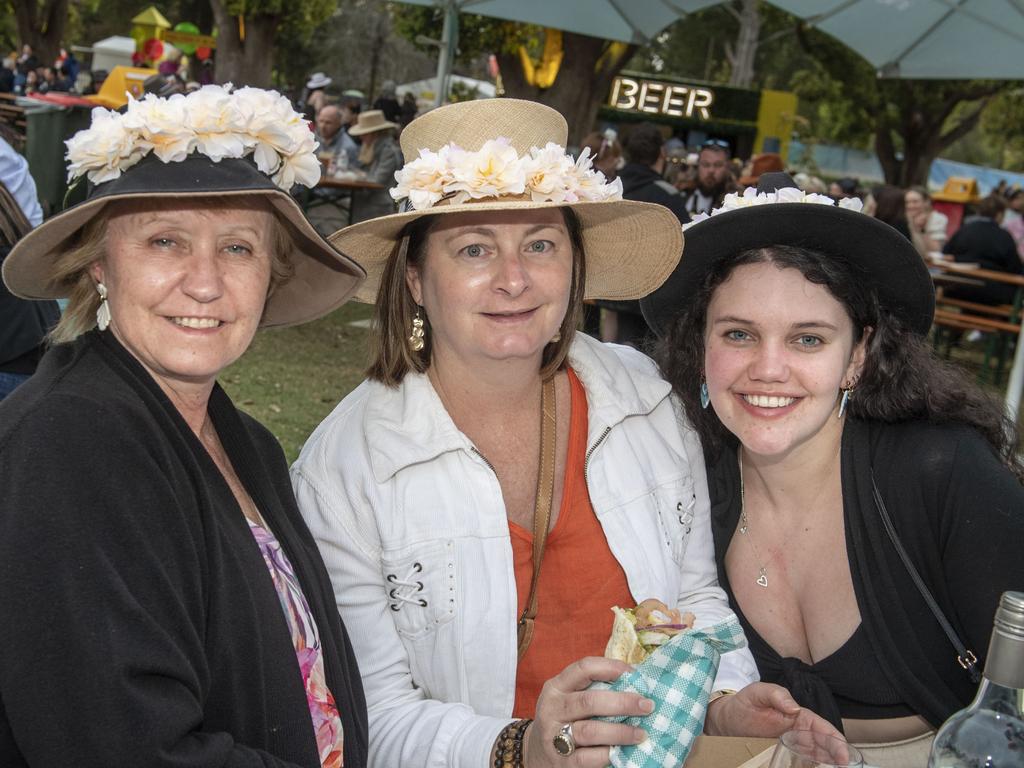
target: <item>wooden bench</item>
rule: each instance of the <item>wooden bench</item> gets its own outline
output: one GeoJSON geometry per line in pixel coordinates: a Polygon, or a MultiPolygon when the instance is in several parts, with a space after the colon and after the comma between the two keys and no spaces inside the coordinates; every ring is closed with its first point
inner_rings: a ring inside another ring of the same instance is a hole
{"type": "Polygon", "coordinates": [[[937,350],[944,341],[947,358],[955,337],[964,331],[978,331],[988,335],[983,362],[984,375],[991,375],[994,382],[998,382],[1003,374],[1007,354],[1021,334],[1021,305],[1024,280],[1021,276],[962,267],[954,263],[933,265],[941,269],[941,274],[934,276],[937,284],[935,317],[933,324],[933,342],[937,350]],[[959,281],[977,281],[992,280],[1014,284],[1018,288],[1014,304],[989,305],[945,296],[943,292],[943,279],[952,275],[958,276],[959,281]],[[993,357],[995,361],[994,371],[992,365],[993,357]]]}
{"type": "Polygon", "coordinates": [[[11,130],[3,131],[1,135],[19,152],[24,152],[27,133],[27,120],[24,107],[17,105],[15,94],[1,93],[0,98],[0,122],[11,130]]]}

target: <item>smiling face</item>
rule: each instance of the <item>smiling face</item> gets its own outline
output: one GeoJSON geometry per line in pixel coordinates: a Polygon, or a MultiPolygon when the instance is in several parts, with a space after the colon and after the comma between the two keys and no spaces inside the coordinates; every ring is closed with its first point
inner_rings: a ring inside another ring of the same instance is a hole
{"type": "Polygon", "coordinates": [[[522,211],[484,211],[441,216],[427,237],[422,265],[407,269],[407,283],[415,302],[423,308],[430,322],[433,365],[454,358],[465,366],[497,361],[531,360],[539,364],[544,348],[558,331],[569,305],[573,260],[572,240],[562,214],[557,208],[522,211]]]}
{"type": "Polygon", "coordinates": [[[711,402],[721,422],[754,455],[781,457],[839,441],[843,422],[836,418],[839,390],[855,381],[863,364],[864,342],[854,344],[854,327],[842,304],[823,286],[810,282],[798,270],[763,262],[739,266],[714,292],[707,313],[705,337],[705,375],[711,402]]]}
{"type": "Polygon", "coordinates": [[[212,210],[176,203],[174,209],[130,206],[112,214],[107,224],[105,257],[91,266],[92,278],[106,285],[111,316],[110,331],[148,370],[165,391],[211,387],[217,375],[240,356],[249,345],[260,322],[270,283],[273,213],[261,207],[219,207],[212,210]]]}
{"type": "Polygon", "coordinates": [[[905,211],[908,219],[914,219],[924,211],[928,209],[928,202],[924,199],[920,193],[914,190],[909,190],[905,192],[904,200],[905,204],[905,211]]]}

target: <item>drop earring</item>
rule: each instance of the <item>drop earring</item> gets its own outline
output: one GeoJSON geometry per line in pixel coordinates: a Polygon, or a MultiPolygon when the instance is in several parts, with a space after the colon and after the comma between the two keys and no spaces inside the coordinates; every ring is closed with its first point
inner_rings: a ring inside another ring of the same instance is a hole
{"type": "Polygon", "coordinates": [[[710,398],[708,388],[705,380],[702,379],[699,390],[701,407],[706,410],[710,403],[710,398]]]}
{"type": "Polygon", "coordinates": [[[424,340],[425,334],[421,308],[417,307],[416,313],[412,321],[412,326],[410,335],[408,339],[410,347],[414,352],[420,352],[424,347],[424,340]]]}
{"type": "Polygon", "coordinates": [[[846,410],[853,388],[852,386],[848,388],[842,389],[842,395],[838,412],[837,417],[842,419],[846,410]]]}
{"type": "Polygon", "coordinates": [[[97,291],[100,297],[100,304],[96,312],[96,320],[97,326],[100,331],[105,331],[109,326],[111,319],[111,315],[108,302],[108,292],[106,287],[101,281],[96,284],[97,291]]]}

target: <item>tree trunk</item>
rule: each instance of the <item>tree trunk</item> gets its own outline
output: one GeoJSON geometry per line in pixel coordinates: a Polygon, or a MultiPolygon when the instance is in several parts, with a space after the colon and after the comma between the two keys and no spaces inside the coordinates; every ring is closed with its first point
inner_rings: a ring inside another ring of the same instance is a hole
{"type": "Polygon", "coordinates": [[[584,136],[593,129],[599,108],[609,92],[612,81],[635,52],[637,46],[630,45],[621,50],[609,50],[613,44],[601,39],[568,32],[563,32],[563,60],[554,84],[550,88],[540,89],[526,82],[517,53],[500,53],[498,57],[506,95],[510,97],[528,99],[543,103],[557,110],[565,117],[569,127],[568,144],[578,146],[584,136]]]}
{"type": "Polygon", "coordinates": [[[41,5],[35,0],[11,0],[15,14],[20,42],[30,44],[41,66],[51,67],[58,56],[68,16],[68,0],[49,0],[41,5]]]}
{"type": "Polygon", "coordinates": [[[256,14],[244,16],[244,41],[241,36],[237,17],[228,13],[221,0],[210,0],[214,18],[218,28],[217,48],[215,54],[215,80],[219,83],[233,83],[237,88],[246,85],[265,88],[270,88],[273,66],[273,46],[276,30],[282,20],[279,15],[256,14]]]}
{"type": "Polygon", "coordinates": [[[736,40],[735,46],[726,45],[726,54],[731,67],[729,85],[738,87],[749,88],[754,81],[754,63],[759,43],[761,19],[757,0],[742,0],[742,9],[734,14],[740,25],[736,40]]]}

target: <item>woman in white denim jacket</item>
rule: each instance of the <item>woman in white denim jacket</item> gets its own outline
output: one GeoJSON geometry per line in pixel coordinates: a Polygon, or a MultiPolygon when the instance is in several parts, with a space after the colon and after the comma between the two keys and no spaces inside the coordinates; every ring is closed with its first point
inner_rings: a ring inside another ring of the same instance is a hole
{"type": "MultiPolygon", "coordinates": [[[[370,720],[371,766],[491,766],[606,765],[609,745],[637,743],[646,736],[640,729],[591,719],[603,715],[646,715],[652,704],[634,694],[583,691],[593,680],[613,680],[629,667],[617,661],[590,656],[554,670],[538,696],[532,722],[511,717],[517,693],[517,593],[509,524],[530,528],[539,473],[541,380],[552,376],[557,429],[554,500],[560,499],[565,470],[582,470],[591,509],[633,602],[653,597],[696,614],[699,627],[731,615],[716,580],[702,448],[651,361],[633,349],[603,345],[574,331],[584,295],[635,298],[656,287],[679,259],[681,231],[667,208],[612,199],[618,190],[570,162],[549,166],[544,187],[534,174],[531,195],[516,187],[515,164],[521,156],[545,161],[537,147],[565,142],[565,120],[539,104],[498,100],[452,105],[414,121],[401,137],[407,157],[455,143],[464,151],[423,155],[399,175],[400,188],[420,209],[349,227],[333,237],[335,245],[361,262],[370,275],[360,298],[376,302],[380,342],[369,378],[340,404],[311,437],[291,473],[300,508],[320,545],[363,675],[370,720]],[[567,467],[571,402],[572,375],[585,392],[587,435],[579,466],[567,467]],[[469,186],[483,203],[452,194],[438,205],[429,193],[438,178],[460,179],[469,186]],[[556,170],[559,184],[584,200],[569,207],[548,199],[556,170]],[[506,125],[509,144],[486,143],[494,124],[506,125]]],[[[796,726],[823,727],[777,686],[757,683],[753,660],[745,649],[724,654],[714,688],[741,692],[711,702],[705,730],[740,735],[775,735],[796,726]]],[[[539,605],[540,615],[557,616],[561,603],[587,599],[561,582],[562,600],[539,605]]],[[[606,605],[595,608],[594,620],[609,623],[606,605]]],[[[552,528],[561,511],[552,504],[552,528]]]]}

